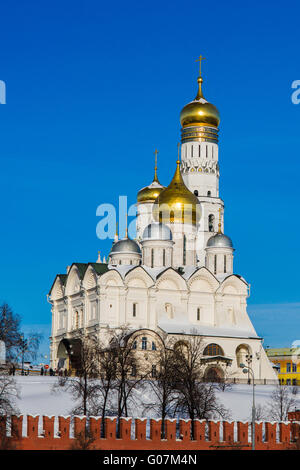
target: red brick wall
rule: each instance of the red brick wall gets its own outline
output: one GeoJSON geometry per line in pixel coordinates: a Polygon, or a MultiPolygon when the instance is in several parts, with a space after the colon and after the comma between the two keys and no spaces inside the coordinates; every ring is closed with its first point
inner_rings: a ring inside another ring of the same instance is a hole
{"type": "MultiPolygon", "coordinates": [[[[51,417],[27,416],[27,434],[22,436],[23,416],[13,416],[11,435],[7,437],[13,448],[21,450],[66,450],[85,445],[90,449],[109,450],[190,450],[241,449],[250,450],[251,424],[242,422],[221,422],[197,420],[194,425],[194,440],[191,439],[191,420],[180,420],[178,429],[174,420],[165,420],[165,440],[161,436],[161,420],[135,419],[135,433],[132,432],[132,418],[121,418],[118,430],[116,418],[105,418],[105,437],[101,437],[101,418],[91,418],[87,427],[86,418],[75,417],[71,424],[71,417],[51,417]],[[88,431],[86,439],[83,438],[86,428],[88,431]]],[[[267,423],[257,422],[256,427],[256,450],[280,450],[297,448],[299,440],[300,423],[267,423]]],[[[4,432],[5,419],[1,418],[0,429],[4,432]]]]}

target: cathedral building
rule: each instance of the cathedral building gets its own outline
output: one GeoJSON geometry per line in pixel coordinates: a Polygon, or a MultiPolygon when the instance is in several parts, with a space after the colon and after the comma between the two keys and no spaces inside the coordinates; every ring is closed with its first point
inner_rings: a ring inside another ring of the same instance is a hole
{"type": "Polygon", "coordinates": [[[173,177],[166,188],[159,182],[155,163],[154,178],[151,184],[139,190],[137,196],[136,240],[130,239],[127,234],[121,239],[116,235],[106,263],[99,258],[97,262],[75,263],[68,267],[66,274],[57,274],[48,296],[52,309],[51,364],[53,368],[73,368],[76,361],[76,340],[79,330],[100,339],[105,337],[108,327],[117,329],[125,325],[129,326],[136,349],[150,353],[150,367],[155,368],[155,353],[167,338],[171,338],[174,345],[178,341],[188,342],[192,334],[201,336],[205,345],[203,353],[203,374],[209,381],[230,377],[238,382],[247,380],[239,364],[248,364],[252,369],[256,383],[272,383],[277,381],[276,375],[247,313],[247,299],[249,295],[249,285],[243,277],[234,272],[234,248],[231,238],[224,233],[224,204],[219,194],[219,167],[218,134],[220,119],[218,109],[204,98],[202,88],[203,79],[200,70],[197,93],[195,99],[182,108],[180,115],[181,129],[181,142],[173,177]]]}

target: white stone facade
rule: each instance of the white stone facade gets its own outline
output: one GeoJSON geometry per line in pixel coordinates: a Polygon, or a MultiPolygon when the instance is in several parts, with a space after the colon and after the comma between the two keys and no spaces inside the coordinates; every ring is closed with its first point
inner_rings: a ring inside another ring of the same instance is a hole
{"type": "Polygon", "coordinates": [[[144,348],[148,338],[152,346],[151,358],[155,352],[153,346],[156,337],[159,344],[165,336],[179,341],[183,336],[187,340],[192,335],[201,336],[209,351],[204,357],[207,371],[214,367],[220,370],[223,377],[240,380],[246,379],[239,364],[246,361],[251,364],[256,382],[271,381],[276,382],[277,378],[247,313],[248,284],[241,276],[234,274],[233,256],[234,250],[231,240],[224,235],[224,204],[219,195],[219,172],[218,129],[200,124],[182,129],[181,162],[181,174],[187,188],[198,197],[201,209],[201,216],[197,224],[183,227],[178,222],[161,226],[158,231],[152,216],[153,202],[146,201],[138,203],[137,228],[137,240],[115,240],[110,253],[108,263],[76,263],[71,266],[67,274],[57,275],[48,298],[52,306],[51,367],[62,367],[72,360],[70,346],[79,330],[100,338],[104,338],[108,328],[120,328],[126,324],[137,338],[142,335],[144,348]],[[161,239],[156,233],[162,233],[161,239]]]}
{"type": "Polygon", "coordinates": [[[58,353],[62,339],[73,339],[80,328],[101,338],[107,327],[116,327],[127,324],[134,331],[148,329],[159,335],[166,333],[173,337],[197,333],[202,336],[205,344],[218,344],[223,350],[224,356],[231,361],[231,366],[226,368],[228,376],[239,379],[245,378],[237,363],[237,355],[241,347],[246,347],[252,356],[252,366],[257,380],[276,380],[276,376],[266,356],[261,343],[246,312],[246,301],[248,294],[248,286],[245,280],[235,275],[229,275],[224,279],[219,279],[204,267],[191,269],[179,273],[172,268],[151,268],[144,266],[125,266],[106,268],[103,274],[97,273],[98,264],[92,263],[85,266],[73,264],[66,279],[57,276],[51,291],[52,312],[53,316],[51,350],[51,365],[56,368],[59,360],[58,353]]]}

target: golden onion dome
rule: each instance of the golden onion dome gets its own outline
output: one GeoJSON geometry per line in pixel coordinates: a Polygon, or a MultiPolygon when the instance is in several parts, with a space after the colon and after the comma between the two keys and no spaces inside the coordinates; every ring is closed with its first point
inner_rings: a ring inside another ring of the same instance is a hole
{"type": "Polygon", "coordinates": [[[139,203],[154,202],[156,199],[165,188],[163,185],[161,185],[158,179],[157,174],[157,155],[158,151],[156,149],[155,154],[155,159],[154,178],[151,184],[150,185],[143,188],[138,192],[137,198],[137,202],[139,203]]]}
{"type": "Polygon", "coordinates": [[[188,189],[184,183],[180,170],[180,162],[178,159],[176,170],[172,180],[167,188],[162,191],[156,200],[153,207],[153,214],[154,220],[163,223],[176,223],[196,225],[199,219],[199,215],[200,205],[197,197],[191,192],[188,189]]]}
{"type": "Polygon", "coordinates": [[[181,126],[183,127],[205,125],[216,127],[218,127],[220,122],[220,117],[218,109],[212,104],[207,101],[204,97],[202,91],[202,84],[203,80],[200,75],[198,78],[198,92],[196,98],[191,102],[186,105],[182,110],[180,114],[180,118],[181,126]]]}

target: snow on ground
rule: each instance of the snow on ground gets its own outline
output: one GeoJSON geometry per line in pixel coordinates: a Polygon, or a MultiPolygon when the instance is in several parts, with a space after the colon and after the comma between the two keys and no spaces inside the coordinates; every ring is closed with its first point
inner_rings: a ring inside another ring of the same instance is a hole
{"type": "MultiPolygon", "coordinates": [[[[70,414],[71,410],[74,406],[74,402],[71,396],[67,392],[59,390],[59,393],[53,393],[53,387],[57,382],[57,377],[43,376],[15,376],[16,380],[20,388],[21,398],[17,401],[17,405],[21,414],[26,415],[31,415],[66,416],[70,414]]],[[[252,404],[252,385],[233,385],[231,389],[217,392],[219,398],[225,407],[229,409],[231,413],[231,419],[235,421],[240,420],[250,420],[252,404]]],[[[257,385],[255,388],[255,397],[256,405],[260,405],[266,408],[272,392],[275,387],[267,385],[257,385]]],[[[156,417],[153,413],[149,412],[145,413],[141,404],[134,407],[133,417],[156,417]]],[[[150,393],[143,391],[141,395],[143,402],[151,403],[153,400],[150,393]]],[[[299,393],[296,397],[297,402],[297,407],[300,408],[300,388],[299,393]]],[[[23,427],[23,432],[26,432],[26,418],[23,427]]],[[[41,430],[42,423],[40,419],[39,426],[41,430]]]]}

